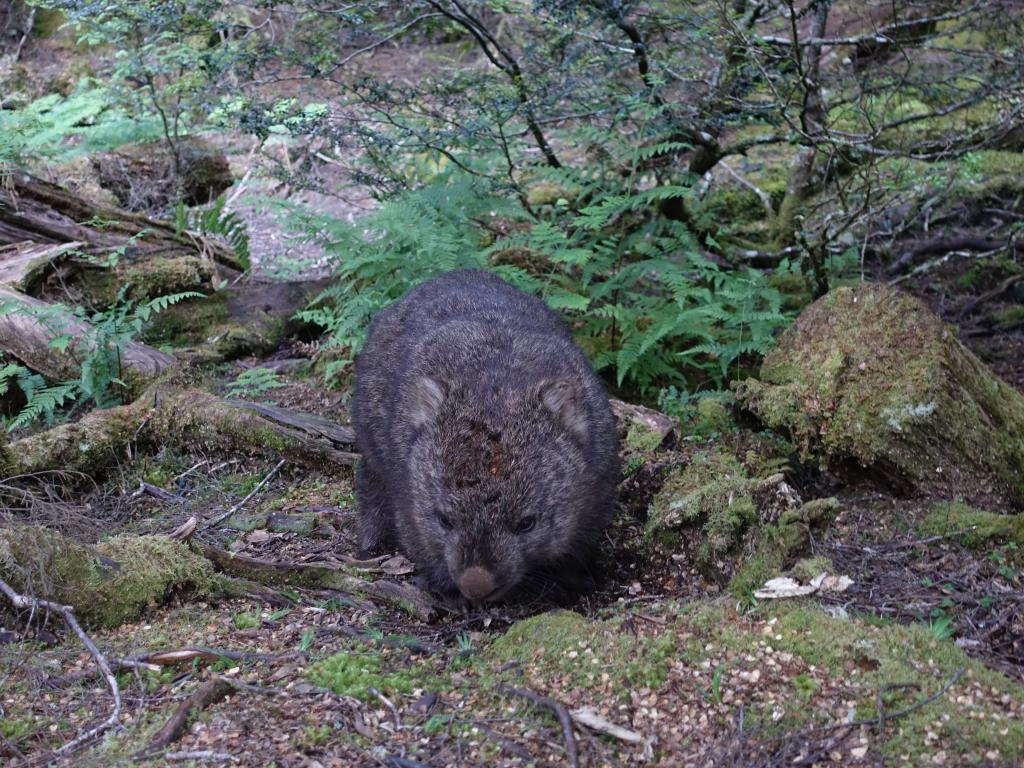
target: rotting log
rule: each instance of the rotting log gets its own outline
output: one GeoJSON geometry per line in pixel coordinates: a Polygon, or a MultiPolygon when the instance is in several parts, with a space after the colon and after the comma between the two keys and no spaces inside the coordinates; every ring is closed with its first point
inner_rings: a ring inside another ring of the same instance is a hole
{"type": "Polygon", "coordinates": [[[101,254],[131,243],[131,251],[143,255],[186,253],[193,254],[200,253],[240,272],[244,268],[231,249],[219,243],[188,232],[179,232],[173,224],[117,208],[93,203],[59,186],[22,172],[9,175],[7,185],[0,185],[0,244],[23,242],[54,243],[80,242],[84,252],[101,254]]]}
{"type": "Polygon", "coordinates": [[[193,232],[177,230],[174,225],[136,213],[91,202],[59,186],[22,172],[8,175],[0,189],[0,246],[16,244],[57,245],[74,243],[75,247],[53,255],[48,264],[39,265],[27,275],[28,283],[16,287],[30,294],[38,293],[44,280],[64,265],[72,265],[74,269],[61,276],[65,283],[69,282],[68,273],[78,275],[84,291],[97,290],[109,300],[117,293],[109,291],[104,279],[98,287],[84,284],[98,276],[109,277],[111,272],[79,256],[104,258],[115,252],[119,257],[112,273],[118,283],[131,282],[135,287],[133,296],[139,298],[212,285],[216,264],[241,273],[246,268],[233,250],[216,240],[193,232]]]}
{"type": "Polygon", "coordinates": [[[37,243],[30,241],[23,241],[0,246],[0,285],[5,285],[15,290],[24,292],[27,288],[39,280],[44,272],[57,260],[66,254],[80,248],[82,243],[75,241],[60,243],[37,243]]]}
{"type": "Polygon", "coordinates": [[[28,474],[56,468],[93,475],[130,458],[132,450],[152,446],[174,445],[189,449],[200,448],[281,458],[304,467],[317,469],[350,467],[358,455],[350,451],[352,439],[351,429],[334,425],[316,416],[275,409],[268,415],[261,413],[269,407],[237,400],[226,400],[197,389],[177,389],[157,384],[130,405],[91,412],[76,422],[59,425],[0,447],[0,476],[28,474]]]}

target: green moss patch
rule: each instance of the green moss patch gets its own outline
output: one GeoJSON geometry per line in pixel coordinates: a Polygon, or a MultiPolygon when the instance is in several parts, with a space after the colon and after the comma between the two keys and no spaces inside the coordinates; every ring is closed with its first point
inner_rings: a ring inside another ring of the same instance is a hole
{"type": "Polygon", "coordinates": [[[960,502],[943,502],[932,507],[918,523],[918,531],[923,536],[949,536],[971,548],[978,549],[990,546],[993,541],[1013,542],[1024,548],[1024,514],[998,514],[974,508],[960,502]]]}
{"type": "Polygon", "coordinates": [[[837,289],[808,307],[764,361],[759,380],[749,379],[735,385],[738,400],[769,427],[789,437],[805,457],[845,474],[867,474],[906,489],[937,490],[957,487],[961,492],[1006,503],[1024,502],[1024,397],[993,375],[941,320],[918,300],[885,286],[866,283],[837,289]]]}
{"type": "Polygon", "coordinates": [[[172,306],[157,315],[144,337],[147,343],[157,345],[164,344],[177,347],[193,346],[203,343],[211,333],[211,329],[228,321],[229,313],[225,293],[215,293],[201,299],[190,299],[172,306]]]}
{"type": "Polygon", "coordinates": [[[835,620],[815,607],[779,608],[772,641],[774,647],[793,653],[832,675],[842,675],[855,665],[863,671],[855,688],[858,700],[857,717],[877,717],[877,691],[894,684],[914,686],[891,690],[882,696],[888,714],[913,705],[938,692],[962,670],[957,682],[932,702],[888,724],[881,750],[897,764],[918,764],[925,756],[929,759],[940,749],[947,754],[947,764],[980,764],[987,752],[1011,763],[1024,758],[1024,721],[1020,717],[1024,692],[1005,677],[969,659],[952,641],[938,639],[924,626],[869,627],[853,621],[835,620]]]}
{"type": "MultiPolygon", "coordinates": [[[[670,760],[674,739],[700,737],[732,728],[737,708],[743,706],[752,739],[769,738],[811,727],[838,725],[851,717],[866,721],[858,742],[883,755],[889,765],[927,765],[941,749],[948,765],[1014,764],[1024,757],[1024,691],[1011,680],[968,658],[952,641],[939,639],[924,626],[870,626],[859,621],[833,618],[813,604],[774,604],[747,617],[722,604],[662,605],[644,620],[628,612],[612,618],[592,619],[561,610],[520,621],[487,647],[478,662],[465,671],[464,694],[475,698],[503,681],[554,697],[568,706],[594,706],[611,719],[654,737],[654,762],[670,760]],[[881,731],[869,723],[878,716],[879,694],[887,718],[881,731]]],[[[488,704],[504,717],[520,700],[491,693],[488,704]]]]}
{"type": "Polygon", "coordinates": [[[558,684],[584,688],[598,682],[609,685],[624,695],[636,687],[650,688],[657,687],[665,681],[669,663],[676,648],[675,638],[669,632],[656,636],[638,637],[628,630],[618,618],[595,622],[573,612],[561,610],[542,614],[516,623],[487,649],[483,658],[484,663],[492,667],[504,667],[510,662],[518,662],[532,680],[548,685],[558,684]]]}
{"type": "Polygon", "coordinates": [[[308,675],[311,681],[340,695],[349,696],[365,701],[378,701],[370,689],[375,689],[385,694],[408,693],[412,691],[413,679],[408,671],[387,671],[379,653],[359,653],[353,650],[335,654],[314,665],[309,671],[308,675]]]}
{"type": "Polygon", "coordinates": [[[757,515],[751,494],[752,484],[738,460],[724,451],[714,450],[695,455],[689,465],[670,474],[650,506],[646,534],[650,537],[660,537],[684,525],[699,525],[704,538],[700,554],[701,560],[708,561],[732,548],[745,528],[756,521],[757,515]]]}

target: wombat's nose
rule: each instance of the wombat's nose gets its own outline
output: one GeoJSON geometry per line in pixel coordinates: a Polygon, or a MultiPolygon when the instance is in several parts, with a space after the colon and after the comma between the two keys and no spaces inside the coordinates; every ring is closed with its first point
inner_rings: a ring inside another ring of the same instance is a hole
{"type": "Polygon", "coordinates": [[[464,571],[458,581],[458,586],[463,595],[471,600],[481,600],[494,592],[496,587],[493,575],[487,569],[477,566],[472,566],[464,571]]]}

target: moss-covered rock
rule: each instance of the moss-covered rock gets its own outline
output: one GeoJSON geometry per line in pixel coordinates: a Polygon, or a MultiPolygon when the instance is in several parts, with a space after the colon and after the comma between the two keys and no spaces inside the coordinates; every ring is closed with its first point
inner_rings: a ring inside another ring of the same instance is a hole
{"type": "Polygon", "coordinates": [[[951,180],[951,196],[955,199],[984,203],[1005,198],[1018,198],[1024,194],[1024,153],[1017,151],[993,150],[985,150],[969,153],[959,160],[951,180]]]}
{"type": "Polygon", "coordinates": [[[113,627],[141,616],[147,609],[160,605],[173,591],[185,589],[196,595],[207,596],[218,591],[218,578],[207,560],[191,551],[185,544],[158,536],[117,536],[93,546],[78,543],[52,530],[36,526],[20,525],[0,530],[0,576],[18,590],[39,598],[73,606],[78,618],[91,625],[113,627]]]}
{"type": "Polygon", "coordinates": [[[696,454],[688,465],[669,474],[660,490],[651,503],[645,532],[649,538],[667,539],[666,535],[684,526],[699,526],[704,539],[699,556],[705,565],[734,547],[745,529],[758,520],[752,496],[752,482],[737,459],[720,449],[696,454]]]}
{"type": "Polygon", "coordinates": [[[1024,503],[1024,397],[993,375],[956,337],[954,332],[917,299],[885,286],[867,283],[833,290],[806,310],[763,363],[759,380],[749,379],[734,385],[739,402],[769,427],[789,437],[805,457],[847,475],[873,477],[904,491],[969,494],[1001,503],[1024,503]]]}
{"type": "Polygon", "coordinates": [[[930,765],[939,748],[945,753],[945,765],[985,764],[979,757],[989,752],[1013,762],[1024,757],[1024,724],[1013,715],[1024,699],[1020,688],[1002,675],[968,659],[952,641],[939,639],[924,625],[872,627],[854,621],[834,619],[815,606],[777,605],[771,646],[794,654],[831,676],[848,674],[851,665],[859,664],[867,670],[857,678],[851,697],[857,701],[857,717],[877,717],[880,692],[894,683],[909,683],[884,698],[889,714],[936,695],[927,706],[919,706],[891,723],[879,737],[879,748],[896,765],[930,765]],[[976,693],[986,689],[994,695],[983,701],[976,693]],[[938,695],[945,685],[950,685],[947,695],[938,695]]]}

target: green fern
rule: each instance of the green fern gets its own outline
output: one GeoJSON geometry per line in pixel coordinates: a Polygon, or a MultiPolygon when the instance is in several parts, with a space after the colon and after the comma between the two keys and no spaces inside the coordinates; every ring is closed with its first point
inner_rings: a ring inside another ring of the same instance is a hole
{"type": "Polygon", "coordinates": [[[27,404],[8,426],[9,432],[25,427],[39,419],[51,419],[57,410],[65,405],[78,399],[81,393],[81,384],[77,381],[70,381],[48,387],[44,387],[32,393],[27,404]]]}
{"type": "Polygon", "coordinates": [[[232,382],[228,386],[228,394],[232,397],[259,397],[274,389],[286,386],[279,378],[277,373],[270,369],[257,367],[244,371],[232,382]]]}
{"type": "Polygon", "coordinates": [[[0,110],[0,161],[7,160],[13,162],[24,156],[41,156],[56,160],[65,160],[78,155],[111,149],[127,143],[154,140],[162,135],[159,121],[152,117],[134,117],[119,109],[110,107],[111,97],[110,90],[95,80],[85,78],[70,95],[51,94],[36,100],[20,110],[0,110]],[[67,141],[74,136],[75,142],[67,141]]]}
{"type": "Polygon", "coordinates": [[[25,427],[39,419],[53,420],[58,410],[73,403],[91,401],[101,409],[123,404],[127,385],[123,378],[122,361],[124,348],[141,334],[152,316],[187,298],[200,298],[204,295],[193,291],[157,297],[138,304],[125,298],[129,286],[124,286],[119,293],[116,302],[108,309],[90,315],[84,308],[50,305],[40,308],[30,308],[11,302],[0,304],[0,313],[28,313],[48,327],[58,330],[68,314],[88,324],[88,331],[71,348],[72,336],[58,333],[50,340],[50,346],[76,358],[79,368],[78,379],[48,385],[37,375],[31,374],[20,366],[0,368],[0,394],[6,389],[11,378],[15,378],[27,399],[27,404],[8,426],[9,430],[25,427]]]}
{"type": "Polygon", "coordinates": [[[175,210],[175,226],[180,233],[189,230],[223,237],[233,249],[237,258],[246,271],[251,268],[250,249],[250,240],[246,223],[237,213],[226,209],[227,199],[226,194],[221,194],[209,207],[198,209],[189,209],[180,201],[175,210]]]}

